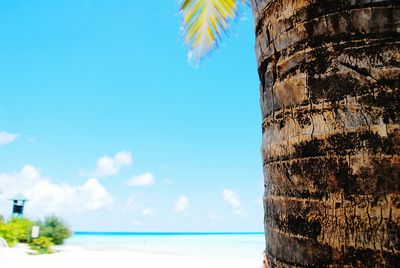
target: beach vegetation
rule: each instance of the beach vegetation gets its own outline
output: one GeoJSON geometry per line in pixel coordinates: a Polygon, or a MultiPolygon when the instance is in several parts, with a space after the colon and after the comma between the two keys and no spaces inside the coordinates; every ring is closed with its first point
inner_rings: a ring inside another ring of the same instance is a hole
{"type": "Polygon", "coordinates": [[[33,239],[31,243],[30,244],[31,248],[40,254],[48,254],[53,253],[53,249],[52,248],[54,245],[53,241],[52,243],[52,238],[44,236],[41,236],[38,238],[33,239]]]}
{"type": "Polygon", "coordinates": [[[18,243],[22,243],[29,244],[33,250],[40,254],[53,253],[52,247],[55,245],[62,245],[66,239],[70,237],[72,233],[63,220],[58,217],[53,215],[46,218],[42,221],[35,222],[27,218],[13,217],[6,221],[0,216],[0,237],[4,238],[7,243],[11,247],[18,243]],[[32,227],[36,225],[40,227],[39,238],[32,238],[32,227]]]}
{"type": "Polygon", "coordinates": [[[71,237],[72,233],[71,231],[64,221],[60,218],[54,215],[47,217],[42,221],[39,222],[40,230],[40,236],[43,237],[47,237],[52,239],[52,243],[56,245],[62,245],[67,238],[71,237]]]}
{"type": "Polygon", "coordinates": [[[34,222],[26,218],[22,218],[14,217],[5,222],[3,221],[0,225],[0,237],[3,237],[7,242],[10,246],[12,246],[16,243],[27,243],[29,240],[30,235],[30,231],[32,227],[34,224],[34,222]]]}
{"type": "Polygon", "coordinates": [[[9,246],[13,246],[14,244],[18,242],[17,239],[16,231],[7,224],[4,224],[4,223],[0,225],[0,237],[1,237],[6,241],[9,246]]]}
{"type": "Polygon", "coordinates": [[[14,217],[9,220],[8,224],[15,230],[16,230],[16,237],[18,242],[21,243],[27,243],[29,240],[32,227],[32,226],[36,223],[26,218],[22,218],[14,217]]]}

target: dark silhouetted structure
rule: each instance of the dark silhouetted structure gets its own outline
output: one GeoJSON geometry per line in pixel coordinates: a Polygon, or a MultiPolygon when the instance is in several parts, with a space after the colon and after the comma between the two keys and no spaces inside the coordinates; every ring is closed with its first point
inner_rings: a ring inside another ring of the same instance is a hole
{"type": "Polygon", "coordinates": [[[25,196],[21,194],[18,194],[11,199],[13,202],[13,216],[22,217],[23,215],[24,206],[26,201],[28,201],[28,200],[25,196]]]}

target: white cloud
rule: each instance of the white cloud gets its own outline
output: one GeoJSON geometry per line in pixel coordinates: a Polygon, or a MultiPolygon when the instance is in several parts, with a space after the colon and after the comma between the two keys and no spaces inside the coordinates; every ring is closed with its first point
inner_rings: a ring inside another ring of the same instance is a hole
{"type": "Polygon", "coordinates": [[[20,171],[9,173],[0,174],[0,189],[2,189],[0,201],[0,208],[2,213],[10,209],[9,198],[20,192],[27,196],[29,209],[27,212],[34,216],[43,215],[51,213],[73,213],[99,209],[110,205],[113,201],[112,197],[96,178],[88,179],[84,184],[76,186],[72,186],[65,183],[53,183],[50,179],[43,177],[39,169],[31,165],[25,165],[20,171]]]}
{"type": "Polygon", "coordinates": [[[148,217],[154,215],[155,213],[154,209],[150,208],[144,208],[142,211],[142,215],[146,217],[148,217]]]}
{"type": "Polygon", "coordinates": [[[78,200],[82,200],[85,208],[91,210],[93,210],[101,208],[105,205],[110,204],[113,200],[112,196],[108,193],[106,189],[101,185],[97,179],[91,177],[86,183],[81,186],[77,187],[77,196],[78,200]]]}
{"type": "Polygon", "coordinates": [[[233,190],[229,189],[224,189],[222,193],[222,195],[224,199],[232,208],[234,213],[240,215],[244,215],[244,209],[243,211],[242,205],[239,198],[235,192],[233,190]]]}
{"type": "Polygon", "coordinates": [[[99,158],[96,163],[96,167],[94,171],[89,172],[84,169],[80,169],[78,173],[80,176],[87,177],[95,177],[99,178],[111,176],[116,175],[120,172],[120,169],[124,166],[130,166],[132,163],[132,156],[131,152],[127,151],[121,151],[117,153],[112,157],[107,155],[105,155],[99,158]]]}
{"type": "Polygon", "coordinates": [[[180,196],[178,200],[175,202],[174,207],[174,212],[182,212],[186,210],[189,206],[190,204],[189,199],[185,196],[180,196]]]}
{"type": "Polygon", "coordinates": [[[155,179],[153,174],[150,172],[146,172],[138,176],[134,176],[127,181],[126,184],[130,186],[149,186],[154,184],[155,183],[155,179]]]}
{"type": "Polygon", "coordinates": [[[118,174],[122,166],[130,166],[132,162],[132,157],[131,152],[123,151],[121,151],[117,153],[112,157],[106,155],[99,158],[96,163],[96,168],[93,175],[96,177],[106,177],[116,175],[118,174]]]}
{"type": "Polygon", "coordinates": [[[6,132],[0,132],[0,145],[4,145],[12,142],[16,140],[18,136],[17,134],[13,134],[6,132]]]}

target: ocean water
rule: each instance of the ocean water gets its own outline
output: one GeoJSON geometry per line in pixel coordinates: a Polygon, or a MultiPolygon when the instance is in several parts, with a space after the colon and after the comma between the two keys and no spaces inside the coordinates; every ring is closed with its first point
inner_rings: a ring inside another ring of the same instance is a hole
{"type": "Polygon", "coordinates": [[[184,256],[230,259],[253,260],[262,260],[263,252],[265,244],[265,237],[263,233],[104,233],[76,232],[71,238],[66,241],[67,245],[81,247],[94,250],[131,250],[144,252],[170,254],[184,256]]]}

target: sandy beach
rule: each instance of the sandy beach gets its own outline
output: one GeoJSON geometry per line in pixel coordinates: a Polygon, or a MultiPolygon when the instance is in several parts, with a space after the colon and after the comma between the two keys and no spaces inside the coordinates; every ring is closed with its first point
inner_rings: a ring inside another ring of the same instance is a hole
{"type": "Polygon", "coordinates": [[[65,246],[57,248],[57,253],[46,255],[28,255],[29,249],[23,245],[18,245],[13,248],[0,248],[0,267],[9,268],[23,268],[27,267],[38,268],[79,268],[84,267],[107,268],[111,267],[126,268],[136,267],[153,268],[167,267],[180,268],[186,267],[195,268],[219,268],[223,267],[236,268],[258,268],[262,267],[261,262],[256,260],[252,261],[248,260],[232,260],[212,258],[200,258],[153,253],[146,253],[127,250],[92,250],[76,247],[65,246]]]}

